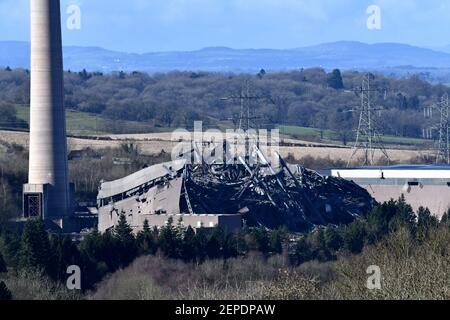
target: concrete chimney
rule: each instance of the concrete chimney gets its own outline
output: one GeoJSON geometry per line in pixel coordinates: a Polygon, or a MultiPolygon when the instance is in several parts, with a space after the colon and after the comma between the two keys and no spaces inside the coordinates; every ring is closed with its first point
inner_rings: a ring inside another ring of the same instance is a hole
{"type": "Polygon", "coordinates": [[[31,73],[30,138],[29,175],[29,184],[24,186],[24,213],[25,217],[39,216],[47,220],[53,220],[66,217],[71,214],[70,195],[68,180],[67,149],[65,114],[63,99],[63,71],[60,0],[30,0],[31,4],[31,73]]]}

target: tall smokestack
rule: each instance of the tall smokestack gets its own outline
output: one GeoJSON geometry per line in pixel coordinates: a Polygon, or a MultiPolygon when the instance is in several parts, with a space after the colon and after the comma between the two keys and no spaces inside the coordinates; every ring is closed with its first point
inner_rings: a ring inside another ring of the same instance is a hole
{"type": "Polygon", "coordinates": [[[60,0],[31,0],[31,72],[30,137],[29,184],[24,187],[24,213],[26,217],[33,216],[40,216],[45,219],[67,217],[70,213],[70,208],[68,176],[65,113],[63,102],[63,71],[60,0]]]}

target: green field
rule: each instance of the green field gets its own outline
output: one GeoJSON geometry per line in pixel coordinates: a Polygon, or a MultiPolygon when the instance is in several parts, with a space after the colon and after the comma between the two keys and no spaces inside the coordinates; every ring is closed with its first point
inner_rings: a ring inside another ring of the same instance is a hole
{"type": "MultiPolygon", "coordinates": [[[[68,133],[74,135],[89,135],[102,134],[125,133],[143,133],[166,132],[172,131],[174,128],[168,128],[156,127],[150,123],[131,121],[123,121],[107,119],[95,114],[66,110],[67,128],[68,133]]],[[[312,128],[295,126],[277,126],[281,134],[308,141],[313,141],[329,143],[342,143],[340,138],[337,132],[330,130],[321,130],[316,128],[312,128]]],[[[394,145],[417,146],[422,147],[432,142],[428,140],[413,138],[390,136],[382,136],[382,141],[387,144],[394,145]]],[[[215,128],[222,130],[233,128],[232,121],[222,121],[212,118],[208,118],[209,125],[204,124],[203,129],[215,128]]],[[[16,106],[17,116],[29,123],[29,108],[26,106],[16,106]]],[[[348,140],[353,140],[353,137],[348,140]]]]}
{"type": "MultiPolygon", "coordinates": [[[[292,126],[277,126],[281,134],[289,135],[301,139],[308,140],[312,138],[316,140],[321,140],[321,134],[323,134],[323,142],[341,142],[339,136],[335,131],[329,130],[325,130],[321,133],[321,129],[292,126]]],[[[381,139],[384,143],[389,144],[400,145],[423,146],[431,143],[429,140],[414,138],[403,137],[389,136],[382,136],[381,139]]]]}
{"type": "Polygon", "coordinates": [[[334,141],[338,139],[336,133],[330,130],[323,130],[321,134],[321,129],[304,127],[294,126],[278,126],[277,128],[279,129],[281,134],[293,136],[297,137],[312,138],[320,140],[323,134],[323,140],[328,141],[334,141]]]}
{"type": "MultiPolygon", "coordinates": [[[[95,114],[66,110],[67,129],[68,133],[74,135],[87,135],[111,133],[139,133],[162,132],[168,131],[168,128],[157,128],[150,124],[144,122],[124,121],[118,121],[104,118],[95,114]]],[[[29,113],[29,108],[25,106],[16,106],[17,114],[18,118],[22,119],[29,123],[30,114],[29,113]]]]}

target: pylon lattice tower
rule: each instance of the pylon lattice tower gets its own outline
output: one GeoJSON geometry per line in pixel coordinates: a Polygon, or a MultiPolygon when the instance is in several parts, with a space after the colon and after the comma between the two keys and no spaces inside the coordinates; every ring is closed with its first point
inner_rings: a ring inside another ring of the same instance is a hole
{"type": "Polygon", "coordinates": [[[442,97],[438,107],[439,107],[440,118],[439,133],[438,151],[436,159],[436,163],[443,163],[450,164],[450,131],[449,122],[450,118],[449,105],[449,96],[446,92],[442,97]]]}
{"type": "Polygon", "coordinates": [[[254,115],[254,110],[252,110],[252,101],[265,100],[271,100],[271,98],[266,96],[251,95],[251,84],[249,80],[246,80],[243,85],[239,94],[222,98],[220,99],[225,101],[228,100],[239,101],[240,105],[240,113],[237,121],[235,129],[242,130],[246,132],[251,129],[259,129],[259,124],[257,120],[262,118],[254,115]]]}
{"type": "MultiPolygon", "coordinates": [[[[251,85],[251,80],[246,79],[243,84],[239,94],[221,98],[222,101],[239,101],[240,105],[240,111],[238,116],[233,119],[235,129],[245,141],[245,153],[246,157],[250,157],[252,155],[254,150],[252,144],[258,148],[260,147],[260,138],[258,133],[261,129],[261,121],[262,117],[255,114],[255,110],[252,104],[253,101],[261,101],[266,100],[274,104],[274,100],[268,95],[258,95],[252,94],[251,85]]],[[[236,155],[237,151],[235,151],[236,155]]]]}
{"type": "Polygon", "coordinates": [[[355,89],[355,93],[359,95],[361,100],[360,110],[354,110],[359,111],[360,115],[359,120],[355,143],[352,150],[352,153],[348,161],[347,166],[350,166],[351,162],[361,149],[364,153],[364,166],[371,166],[375,164],[375,151],[379,149],[389,163],[390,159],[386,149],[383,144],[376,120],[376,111],[380,111],[383,109],[377,108],[373,108],[372,103],[372,93],[381,91],[375,87],[371,86],[372,74],[369,73],[364,76],[361,87],[355,89]]]}

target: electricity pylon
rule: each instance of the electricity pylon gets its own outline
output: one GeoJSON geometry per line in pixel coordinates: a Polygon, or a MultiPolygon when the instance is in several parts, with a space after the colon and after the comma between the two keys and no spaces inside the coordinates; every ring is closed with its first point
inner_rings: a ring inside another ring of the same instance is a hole
{"type": "Polygon", "coordinates": [[[449,96],[447,93],[443,95],[439,104],[440,121],[439,130],[439,134],[438,151],[436,159],[436,163],[443,163],[450,164],[450,132],[449,121],[450,117],[449,108],[449,96]]]}
{"type": "MultiPolygon", "coordinates": [[[[356,94],[360,96],[361,104],[358,111],[360,114],[357,132],[356,135],[356,140],[352,150],[352,153],[348,161],[347,166],[349,166],[354,158],[360,150],[364,150],[364,166],[371,166],[375,164],[375,154],[376,150],[380,150],[389,163],[390,159],[386,149],[382,141],[376,122],[376,118],[375,111],[381,111],[381,108],[374,108],[372,105],[372,93],[383,91],[379,89],[371,86],[372,74],[369,73],[364,76],[361,87],[354,90],[356,94]]],[[[383,90],[386,94],[387,90],[383,90]]]]}
{"type": "Polygon", "coordinates": [[[253,128],[259,129],[259,124],[255,120],[261,119],[261,117],[255,116],[253,111],[251,107],[251,102],[257,100],[268,100],[272,101],[270,97],[265,96],[251,95],[250,81],[246,80],[243,85],[239,94],[221,98],[222,101],[232,100],[233,101],[239,101],[240,105],[240,111],[238,122],[235,129],[247,131],[253,128]]]}
{"type": "Polygon", "coordinates": [[[240,111],[239,118],[233,120],[238,133],[245,141],[245,156],[249,158],[252,153],[252,144],[254,140],[258,149],[260,145],[259,137],[257,133],[260,129],[260,120],[262,117],[256,115],[252,107],[252,101],[260,101],[267,100],[274,104],[273,100],[270,96],[256,95],[251,94],[251,81],[246,79],[239,94],[221,98],[222,101],[239,101],[240,105],[240,111]]]}

